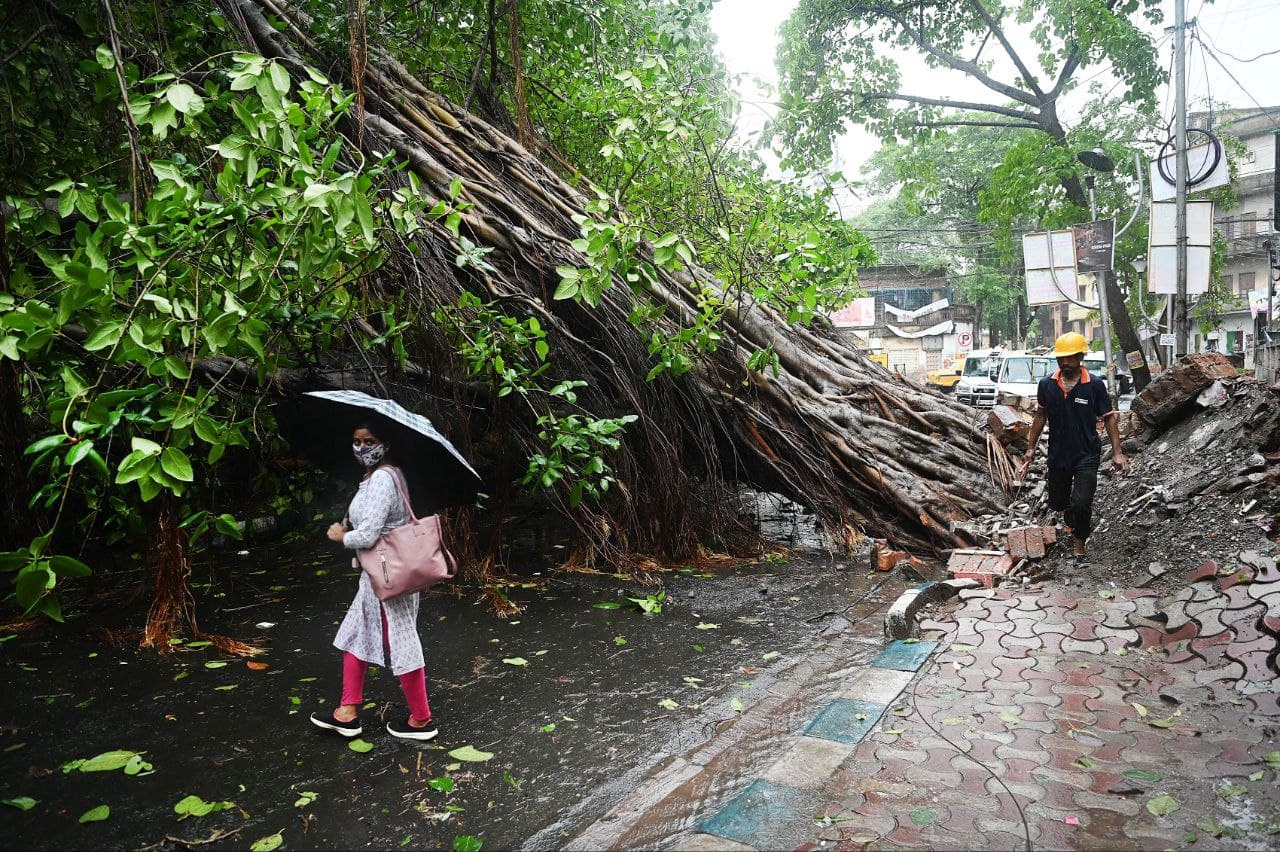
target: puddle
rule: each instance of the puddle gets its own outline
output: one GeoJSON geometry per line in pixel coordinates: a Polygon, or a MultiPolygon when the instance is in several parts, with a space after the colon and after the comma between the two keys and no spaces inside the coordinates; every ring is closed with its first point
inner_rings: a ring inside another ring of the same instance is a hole
{"type": "MultiPolygon", "coordinates": [[[[832,644],[820,632],[881,579],[839,570],[826,557],[799,557],[714,572],[667,574],[662,614],[645,616],[625,598],[656,592],[607,576],[557,575],[538,587],[505,590],[528,610],[506,622],[490,615],[476,588],[424,596],[419,624],[426,652],[430,701],[442,731],[439,746],[402,744],[384,733],[381,716],[405,712],[397,684],[387,671],[369,675],[362,718],[371,751],[361,754],[310,729],[307,714],[337,702],[341,659],[329,644],[353,592],[355,576],[332,551],[263,544],[241,558],[232,583],[226,564],[201,567],[197,575],[220,578],[197,593],[202,627],[241,638],[264,637],[269,647],[264,671],[206,648],[166,657],[111,648],[71,627],[7,641],[0,649],[8,693],[0,726],[1,799],[29,796],[39,801],[29,812],[0,806],[0,830],[27,848],[135,847],[160,842],[167,834],[192,840],[239,828],[224,844],[242,847],[282,829],[290,847],[448,847],[460,834],[481,836],[487,848],[515,847],[547,829],[562,841],[606,811],[668,757],[695,749],[736,718],[735,697],[748,709],[776,688],[779,677],[832,644]],[[153,774],[61,772],[63,763],[116,749],[143,751],[153,774]],[[173,805],[188,795],[236,803],[234,808],[180,821],[173,805]],[[467,745],[494,754],[487,763],[459,763],[446,752],[467,745]],[[108,820],[82,825],[79,816],[102,803],[111,807],[108,820]],[[444,776],[455,782],[448,794],[427,784],[444,776]],[[304,790],[318,795],[308,806],[294,807],[304,790]]],[[[783,703],[767,728],[731,752],[744,771],[769,757],[770,746],[803,721],[783,703]]],[[[141,608],[112,614],[117,624],[141,624],[141,608]]],[[[811,689],[833,688],[819,676],[811,689]]],[[[850,663],[832,658],[832,671],[850,663]]]]}

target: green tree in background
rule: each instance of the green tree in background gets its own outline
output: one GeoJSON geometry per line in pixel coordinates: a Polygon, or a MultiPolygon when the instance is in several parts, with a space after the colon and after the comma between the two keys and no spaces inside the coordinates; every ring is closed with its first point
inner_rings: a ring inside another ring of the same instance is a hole
{"type": "MultiPolygon", "coordinates": [[[[989,161],[990,179],[982,191],[980,220],[995,226],[1009,243],[1014,229],[1037,217],[1036,227],[1051,227],[1088,220],[1089,205],[1077,152],[1100,144],[1122,164],[1128,161],[1124,148],[1134,143],[1100,118],[1121,115],[1149,125],[1154,121],[1156,88],[1164,79],[1151,38],[1137,24],[1139,16],[1155,24],[1162,18],[1156,0],[964,0],[958,3],[887,0],[850,4],[824,0],[803,0],[784,27],[778,63],[783,82],[783,108],[774,132],[795,164],[823,163],[847,121],[861,124],[887,141],[902,138],[923,147],[951,128],[979,127],[1008,132],[1014,140],[997,163],[989,161]],[[985,100],[954,100],[906,89],[898,63],[883,51],[885,45],[920,56],[926,64],[987,88],[993,96],[985,100]],[[1083,85],[1099,86],[1096,76],[1105,69],[1116,81],[1108,90],[1097,89],[1090,110],[1071,126],[1063,112],[1064,97],[1083,85]]],[[[1109,291],[1112,318],[1123,352],[1140,350],[1119,290],[1109,291]]],[[[1139,385],[1146,383],[1145,369],[1134,372],[1139,385]]],[[[1101,205],[1102,210],[1128,209],[1131,205],[1101,205]]]]}

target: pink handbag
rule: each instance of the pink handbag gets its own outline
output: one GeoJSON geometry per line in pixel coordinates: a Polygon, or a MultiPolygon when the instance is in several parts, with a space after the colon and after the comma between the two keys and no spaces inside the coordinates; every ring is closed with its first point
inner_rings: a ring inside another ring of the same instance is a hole
{"type": "Polygon", "coordinates": [[[394,468],[387,468],[391,472],[411,518],[410,523],[391,530],[379,538],[371,548],[357,551],[357,558],[361,567],[368,576],[375,594],[380,601],[425,590],[456,575],[457,561],[444,545],[439,514],[420,519],[414,515],[400,471],[394,468]]]}

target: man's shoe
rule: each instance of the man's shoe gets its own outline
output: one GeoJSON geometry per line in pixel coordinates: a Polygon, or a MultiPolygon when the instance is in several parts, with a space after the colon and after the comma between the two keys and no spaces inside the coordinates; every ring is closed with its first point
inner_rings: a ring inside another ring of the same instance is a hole
{"type": "Polygon", "coordinates": [[[439,733],[436,723],[429,720],[424,727],[415,727],[404,721],[387,722],[386,728],[389,734],[400,739],[423,741],[428,741],[437,737],[439,733]]]}
{"type": "Polygon", "coordinates": [[[332,712],[332,710],[324,713],[312,713],[309,720],[319,728],[335,732],[343,737],[350,738],[360,735],[363,729],[357,718],[348,722],[337,719],[332,712]]]}

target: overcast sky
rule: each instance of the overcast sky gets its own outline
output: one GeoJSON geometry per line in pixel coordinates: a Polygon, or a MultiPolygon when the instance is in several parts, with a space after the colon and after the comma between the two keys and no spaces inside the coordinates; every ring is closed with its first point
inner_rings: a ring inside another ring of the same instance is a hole
{"type": "MultiPolygon", "coordinates": [[[[1187,0],[1187,16],[1197,19],[1199,36],[1209,49],[1188,38],[1187,88],[1190,110],[1202,108],[1209,96],[1217,106],[1247,107],[1280,105],[1280,53],[1255,59],[1259,54],[1280,49],[1280,0],[1187,0]]],[[[710,18],[724,59],[731,73],[744,75],[738,87],[743,101],[740,132],[746,139],[758,131],[772,112],[772,95],[752,82],[757,78],[769,86],[777,84],[775,61],[778,28],[796,5],[796,0],[719,0],[710,18]]],[[[904,83],[901,91],[936,96],[940,91],[955,99],[978,99],[999,103],[999,96],[954,72],[930,69],[913,56],[899,56],[904,83]]],[[[855,126],[839,144],[840,167],[853,178],[880,142],[855,126]]],[[[1159,43],[1161,63],[1171,68],[1173,41],[1162,29],[1173,21],[1173,0],[1161,0],[1167,21],[1153,34],[1159,43]]],[[[1091,68],[1076,76],[1081,81],[1110,79],[1108,73],[1091,68]]],[[[1172,92],[1160,93],[1164,116],[1172,116],[1172,92]]],[[[866,199],[845,198],[841,206],[865,207],[866,199]]],[[[997,78],[1012,81],[1012,75],[998,73],[997,78]]],[[[1071,107],[1069,103],[1064,118],[1069,125],[1071,107]]]]}

